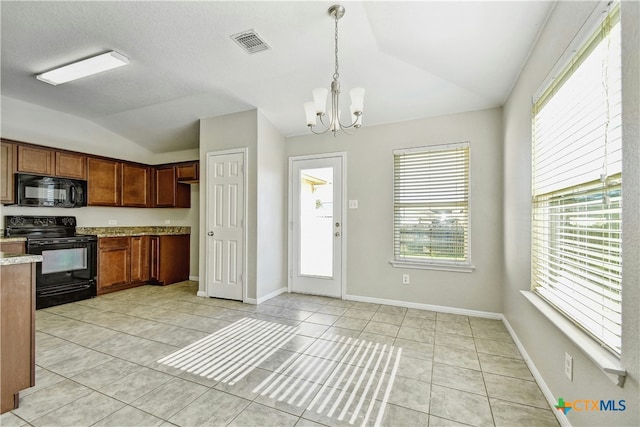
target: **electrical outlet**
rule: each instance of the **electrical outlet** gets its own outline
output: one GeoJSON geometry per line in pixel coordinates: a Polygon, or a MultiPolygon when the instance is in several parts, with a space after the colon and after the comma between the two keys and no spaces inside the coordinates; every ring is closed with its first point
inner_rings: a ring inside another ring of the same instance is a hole
{"type": "Polygon", "coordinates": [[[568,353],[565,352],[565,365],[564,363],[566,377],[571,381],[573,380],[573,360],[572,356],[568,353]]]}
{"type": "Polygon", "coordinates": [[[108,220],[108,225],[117,225],[117,220],[108,220]]]}
{"type": "Polygon", "coordinates": [[[402,279],[402,283],[405,285],[409,285],[410,283],[410,275],[408,274],[403,274],[402,279]]]}

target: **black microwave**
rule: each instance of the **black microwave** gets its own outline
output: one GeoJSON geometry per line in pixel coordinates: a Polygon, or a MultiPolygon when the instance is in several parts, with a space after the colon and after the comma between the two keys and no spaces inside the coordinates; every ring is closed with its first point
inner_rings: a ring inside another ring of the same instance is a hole
{"type": "Polygon", "coordinates": [[[51,207],[59,207],[70,208],[87,206],[87,182],[83,180],[78,180],[65,178],[24,174],[16,174],[16,201],[18,206],[51,207]]]}

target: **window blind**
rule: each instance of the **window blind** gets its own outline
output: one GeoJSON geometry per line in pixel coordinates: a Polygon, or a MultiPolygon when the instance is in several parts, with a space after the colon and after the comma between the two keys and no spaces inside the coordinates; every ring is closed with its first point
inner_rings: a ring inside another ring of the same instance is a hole
{"type": "Polygon", "coordinates": [[[622,195],[621,49],[619,11],[616,7],[555,82],[534,105],[533,129],[532,202],[532,286],[534,291],[558,309],[612,352],[619,355],[621,346],[622,234],[621,209],[622,195]]]}
{"type": "Polygon", "coordinates": [[[469,143],[461,143],[394,151],[394,261],[438,264],[469,265],[469,143]]]}

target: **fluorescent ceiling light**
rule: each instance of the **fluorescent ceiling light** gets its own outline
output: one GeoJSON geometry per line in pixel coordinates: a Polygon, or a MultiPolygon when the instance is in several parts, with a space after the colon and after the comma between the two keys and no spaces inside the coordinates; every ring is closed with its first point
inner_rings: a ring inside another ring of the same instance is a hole
{"type": "Polygon", "coordinates": [[[128,58],[115,51],[111,51],[106,53],[83,60],[40,74],[36,76],[37,79],[50,84],[55,85],[61,84],[122,66],[128,64],[128,58]]]}

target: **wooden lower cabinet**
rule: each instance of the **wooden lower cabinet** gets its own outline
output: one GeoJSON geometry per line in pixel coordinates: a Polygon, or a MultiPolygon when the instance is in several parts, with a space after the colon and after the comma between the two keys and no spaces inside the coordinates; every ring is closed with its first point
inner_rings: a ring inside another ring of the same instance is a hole
{"type": "Polygon", "coordinates": [[[19,407],[19,391],[35,386],[35,263],[22,264],[4,265],[0,267],[0,274],[3,278],[0,282],[0,340],[1,344],[0,349],[0,414],[19,407]]]}
{"type": "Polygon", "coordinates": [[[150,278],[150,258],[149,254],[150,246],[150,236],[135,236],[130,238],[131,262],[131,283],[149,282],[150,278]]]}
{"type": "Polygon", "coordinates": [[[15,242],[0,242],[0,251],[2,252],[9,253],[13,253],[24,254],[25,252],[25,244],[26,243],[17,241],[15,242]]]}
{"type": "Polygon", "coordinates": [[[189,279],[190,247],[190,235],[163,235],[157,236],[109,237],[99,238],[98,249],[98,295],[142,285],[149,283],[153,284],[166,285],[189,279]]]}
{"type": "Polygon", "coordinates": [[[189,279],[190,255],[190,235],[163,235],[161,236],[151,236],[151,265],[150,282],[153,284],[166,285],[187,280],[189,279]]]}
{"type": "Polygon", "coordinates": [[[130,283],[131,271],[130,262],[131,256],[130,241],[130,237],[110,237],[108,238],[100,238],[98,246],[98,276],[97,293],[101,294],[126,288],[130,283]]]}

